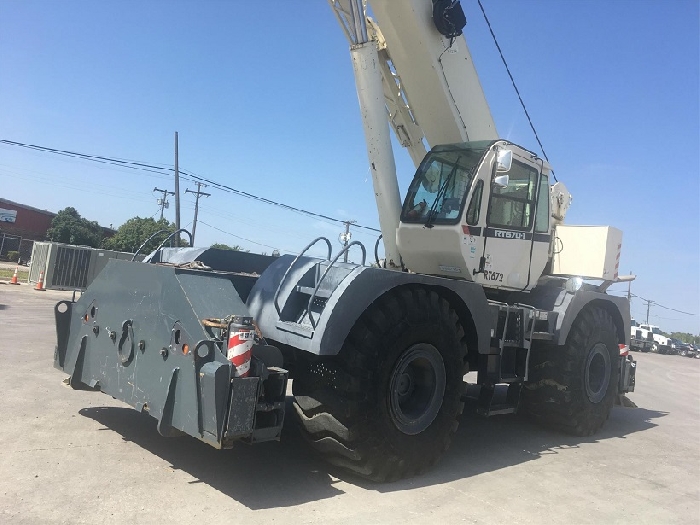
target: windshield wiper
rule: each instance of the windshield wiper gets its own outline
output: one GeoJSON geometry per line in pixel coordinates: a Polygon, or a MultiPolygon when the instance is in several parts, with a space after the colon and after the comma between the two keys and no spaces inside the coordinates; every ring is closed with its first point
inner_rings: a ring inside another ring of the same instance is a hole
{"type": "Polygon", "coordinates": [[[456,172],[461,156],[457,158],[457,159],[453,167],[447,176],[445,180],[441,185],[437,192],[436,197],[430,209],[427,214],[426,222],[424,223],[424,227],[428,228],[432,228],[433,226],[432,222],[437,214],[437,208],[440,202],[446,191],[448,185],[453,178],[456,172]]]}

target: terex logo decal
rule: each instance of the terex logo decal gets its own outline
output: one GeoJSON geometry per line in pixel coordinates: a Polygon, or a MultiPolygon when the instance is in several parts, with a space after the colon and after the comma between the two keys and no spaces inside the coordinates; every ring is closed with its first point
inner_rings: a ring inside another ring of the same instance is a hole
{"type": "Polygon", "coordinates": [[[498,238],[509,239],[526,239],[526,234],[523,232],[518,232],[503,230],[494,230],[494,237],[498,238]]]}

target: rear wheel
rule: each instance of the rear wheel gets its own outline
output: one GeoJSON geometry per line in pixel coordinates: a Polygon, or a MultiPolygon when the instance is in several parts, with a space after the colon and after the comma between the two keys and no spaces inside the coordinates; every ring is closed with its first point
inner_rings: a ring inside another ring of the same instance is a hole
{"type": "Polygon", "coordinates": [[[422,472],[434,464],[448,447],[462,411],[463,374],[467,371],[465,333],[456,313],[445,299],[424,288],[410,287],[391,292],[373,303],[356,322],[337,357],[312,364],[293,381],[296,409],[303,433],[314,447],[331,463],[366,478],[379,482],[390,481],[422,472]]]}
{"type": "Polygon", "coordinates": [[[575,321],[564,346],[546,346],[532,349],[529,380],[523,391],[522,406],[525,412],[533,416],[536,420],[578,436],[587,436],[597,432],[608,418],[616,397],[619,374],[619,349],[614,325],[610,314],[598,307],[590,307],[583,310],[575,321]]]}

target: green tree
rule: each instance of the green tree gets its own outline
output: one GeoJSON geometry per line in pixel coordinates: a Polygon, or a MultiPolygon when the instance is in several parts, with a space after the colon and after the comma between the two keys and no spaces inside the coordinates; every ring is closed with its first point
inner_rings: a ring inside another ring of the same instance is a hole
{"type": "Polygon", "coordinates": [[[250,250],[244,250],[241,246],[237,245],[231,246],[221,243],[215,243],[210,246],[210,248],[220,249],[222,250],[243,251],[247,252],[250,250]]]}
{"type": "Polygon", "coordinates": [[[96,221],[90,221],[80,216],[76,209],[71,206],[59,211],[52,221],[51,226],[47,232],[47,238],[52,241],[76,245],[84,245],[98,248],[102,239],[102,229],[96,221]]]}
{"type": "MultiPolygon", "coordinates": [[[[155,236],[148,243],[140,252],[146,254],[150,253],[157,248],[160,243],[171,233],[175,231],[175,225],[164,219],[157,221],[152,218],[141,218],[137,216],[128,220],[118,228],[116,234],[109,238],[104,240],[103,245],[104,249],[134,253],[150,236],[161,230],[165,230],[165,232],[155,236]]],[[[180,243],[181,246],[188,246],[188,243],[183,239],[180,243]]]]}
{"type": "Polygon", "coordinates": [[[684,332],[673,332],[670,337],[678,339],[686,343],[691,343],[693,344],[700,343],[700,336],[694,336],[693,334],[684,332]]]}

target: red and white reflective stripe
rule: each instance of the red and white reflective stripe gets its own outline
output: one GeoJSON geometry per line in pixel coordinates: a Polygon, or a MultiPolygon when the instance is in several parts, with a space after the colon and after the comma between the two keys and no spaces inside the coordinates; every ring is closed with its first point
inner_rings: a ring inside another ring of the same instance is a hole
{"type": "Polygon", "coordinates": [[[247,377],[250,370],[250,366],[252,347],[254,343],[255,331],[242,328],[235,328],[232,324],[229,334],[227,357],[230,362],[235,366],[235,377],[247,377]]]}
{"type": "Polygon", "coordinates": [[[627,345],[623,344],[619,344],[620,356],[628,356],[629,354],[629,348],[627,345]]]}

